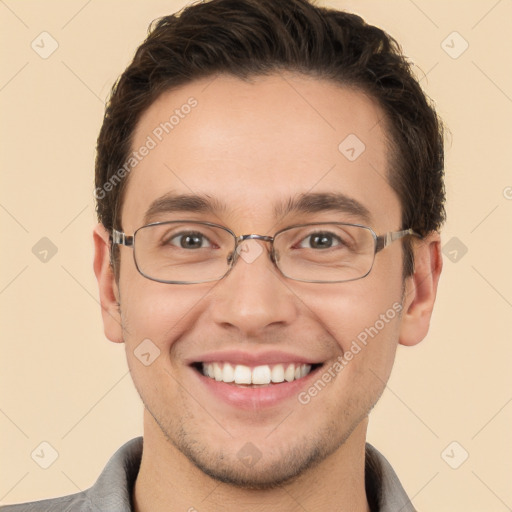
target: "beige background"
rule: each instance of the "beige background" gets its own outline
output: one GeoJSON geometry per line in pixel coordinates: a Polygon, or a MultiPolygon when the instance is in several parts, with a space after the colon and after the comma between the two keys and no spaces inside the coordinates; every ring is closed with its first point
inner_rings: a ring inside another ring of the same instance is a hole
{"type": "MultiPolygon", "coordinates": [[[[143,39],[150,21],[185,5],[185,1],[127,1],[116,0],[28,1],[0,0],[0,44],[3,64],[0,70],[1,144],[0,220],[2,228],[0,300],[2,326],[0,400],[0,502],[4,504],[72,493],[91,485],[112,453],[125,441],[141,433],[141,406],[126,369],[123,347],[108,342],[103,335],[95,281],[92,270],[93,184],[94,148],[108,91],[143,39]],[[57,51],[44,60],[31,47],[31,42],[46,30],[59,44],[57,51]],[[59,251],[44,263],[31,250],[42,237],[48,237],[59,251]],[[44,440],[58,452],[58,457],[48,469],[41,469],[37,455],[44,440]]],[[[417,0],[332,0],[324,3],[356,12],[395,35],[416,65],[423,84],[449,127],[446,164],[449,220],[444,230],[444,243],[465,244],[468,253],[458,251],[455,263],[447,257],[429,338],[415,348],[400,348],[388,389],[372,415],[369,438],[391,461],[416,507],[422,511],[503,512],[512,508],[512,388],[511,384],[512,252],[512,77],[510,66],[512,51],[512,2],[508,0],[437,1],[417,0]],[[461,462],[465,449],[470,456],[457,470],[450,467],[461,462]],[[465,40],[470,46],[457,58],[451,58],[462,50],[465,40]],[[443,452],[454,441],[460,444],[443,452]]],[[[453,259],[455,246],[449,244],[444,253],[453,259]]]]}

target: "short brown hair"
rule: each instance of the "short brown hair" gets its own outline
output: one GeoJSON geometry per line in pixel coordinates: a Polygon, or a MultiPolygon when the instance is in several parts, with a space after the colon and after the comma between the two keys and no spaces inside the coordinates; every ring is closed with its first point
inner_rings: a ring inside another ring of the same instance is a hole
{"type": "MultiPolygon", "coordinates": [[[[107,106],[97,145],[96,172],[97,217],[107,230],[122,229],[119,219],[127,177],[119,178],[118,170],[122,169],[131,151],[132,137],[140,117],[162,92],[214,74],[225,73],[244,79],[283,70],[293,71],[357,88],[377,100],[385,114],[391,149],[389,183],[399,197],[402,208],[402,227],[413,229],[423,235],[439,229],[445,219],[444,162],[442,125],[430,101],[423,92],[397,42],[382,30],[366,23],[359,16],[346,12],[315,6],[307,0],[212,0],[188,6],[178,14],[166,16],[154,22],[145,41],[138,49],[133,60],[113,87],[107,106]]],[[[412,250],[405,241],[404,276],[413,272],[412,250]]]]}

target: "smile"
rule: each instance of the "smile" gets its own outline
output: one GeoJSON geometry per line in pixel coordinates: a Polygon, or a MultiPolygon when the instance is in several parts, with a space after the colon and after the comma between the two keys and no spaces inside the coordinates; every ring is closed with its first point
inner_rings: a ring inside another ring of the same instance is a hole
{"type": "Polygon", "coordinates": [[[265,386],[298,380],[307,376],[316,365],[287,363],[269,364],[252,367],[240,364],[233,365],[226,362],[210,362],[199,364],[203,375],[219,382],[229,383],[237,385],[250,386],[265,386]]]}

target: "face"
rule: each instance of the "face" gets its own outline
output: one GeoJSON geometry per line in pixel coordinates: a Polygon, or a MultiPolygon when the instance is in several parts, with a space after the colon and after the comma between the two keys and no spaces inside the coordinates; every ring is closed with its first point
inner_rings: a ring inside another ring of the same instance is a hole
{"type": "MultiPolygon", "coordinates": [[[[220,281],[189,285],[160,283],[145,278],[136,270],[131,247],[120,247],[120,270],[117,293],[120,306],[120,331],[109,336],[124,340],[129,367],[153,431],[206,473],[225,482],[259,489],[287,481],[340,450],[362,424],[381,394],[390,373],[401,328],[403,300],[402,251],[399,241],[377,254],[371,273],[366,278],[349,282],[324,284],[293,281],[282,276],[269,258],[269,243],[251,240],[246,247],[257,257],[238,260],[229,274],[220,281]],[[289,376],[304,364],[292,381],[255,386],[223,382],[202,373],[202,363],[241,366],[240,375],[271,372],[280,381],[280,364],[289,376]],[[149,357],[151,364],[142,364],[137,349],[143,340],[149,340],[149,357]]],[[[157,143],[130,173],[122,210],[122,230],[130,235],[145,223],[181,219],[212,222],[230,228],[236,235],[256,233],[269,236],[290,225],[313,222],[349,222],[369,225],[378,234],[401,229],[401,206],[387,179],[389,159],[383,115],[378,106],[363,93],[320,80],[288,74],[253,79],[250,83],[226,76],[195,82],[161,96],[142,116],[133,139],[133,150],[147,144],[148,136],[157,143]],[[312,211],[282,207],[306,194],[338,194],[363,208],[347,208],[348,202],[312,211]],[[195,195],[211,203],[209,209],[181,205],[170,210],[152,208],[163,196],[195,195]],[[167,133],[161,126],[178,108],[178,120],[167,133]],[[340,143],[350,136],[348,149],[340,143]]]]}

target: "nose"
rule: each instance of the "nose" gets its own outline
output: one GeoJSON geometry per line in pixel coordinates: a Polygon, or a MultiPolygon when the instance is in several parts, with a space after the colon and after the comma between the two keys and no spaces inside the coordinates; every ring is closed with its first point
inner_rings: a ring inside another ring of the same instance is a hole
{"type": "Polygon", "coordinates": [[[217,284],[213,291],[212,309],[213,321],[221,327],[239,331],[238,334],[244,337],[260,336],[270,329],[291,324],[297,317],[297,298],[284,278],[275,267],[269,256],[268,245],[261,241],[249,239],[244,241],[239,245],[236,263],[227,276],[217,284]]]}

